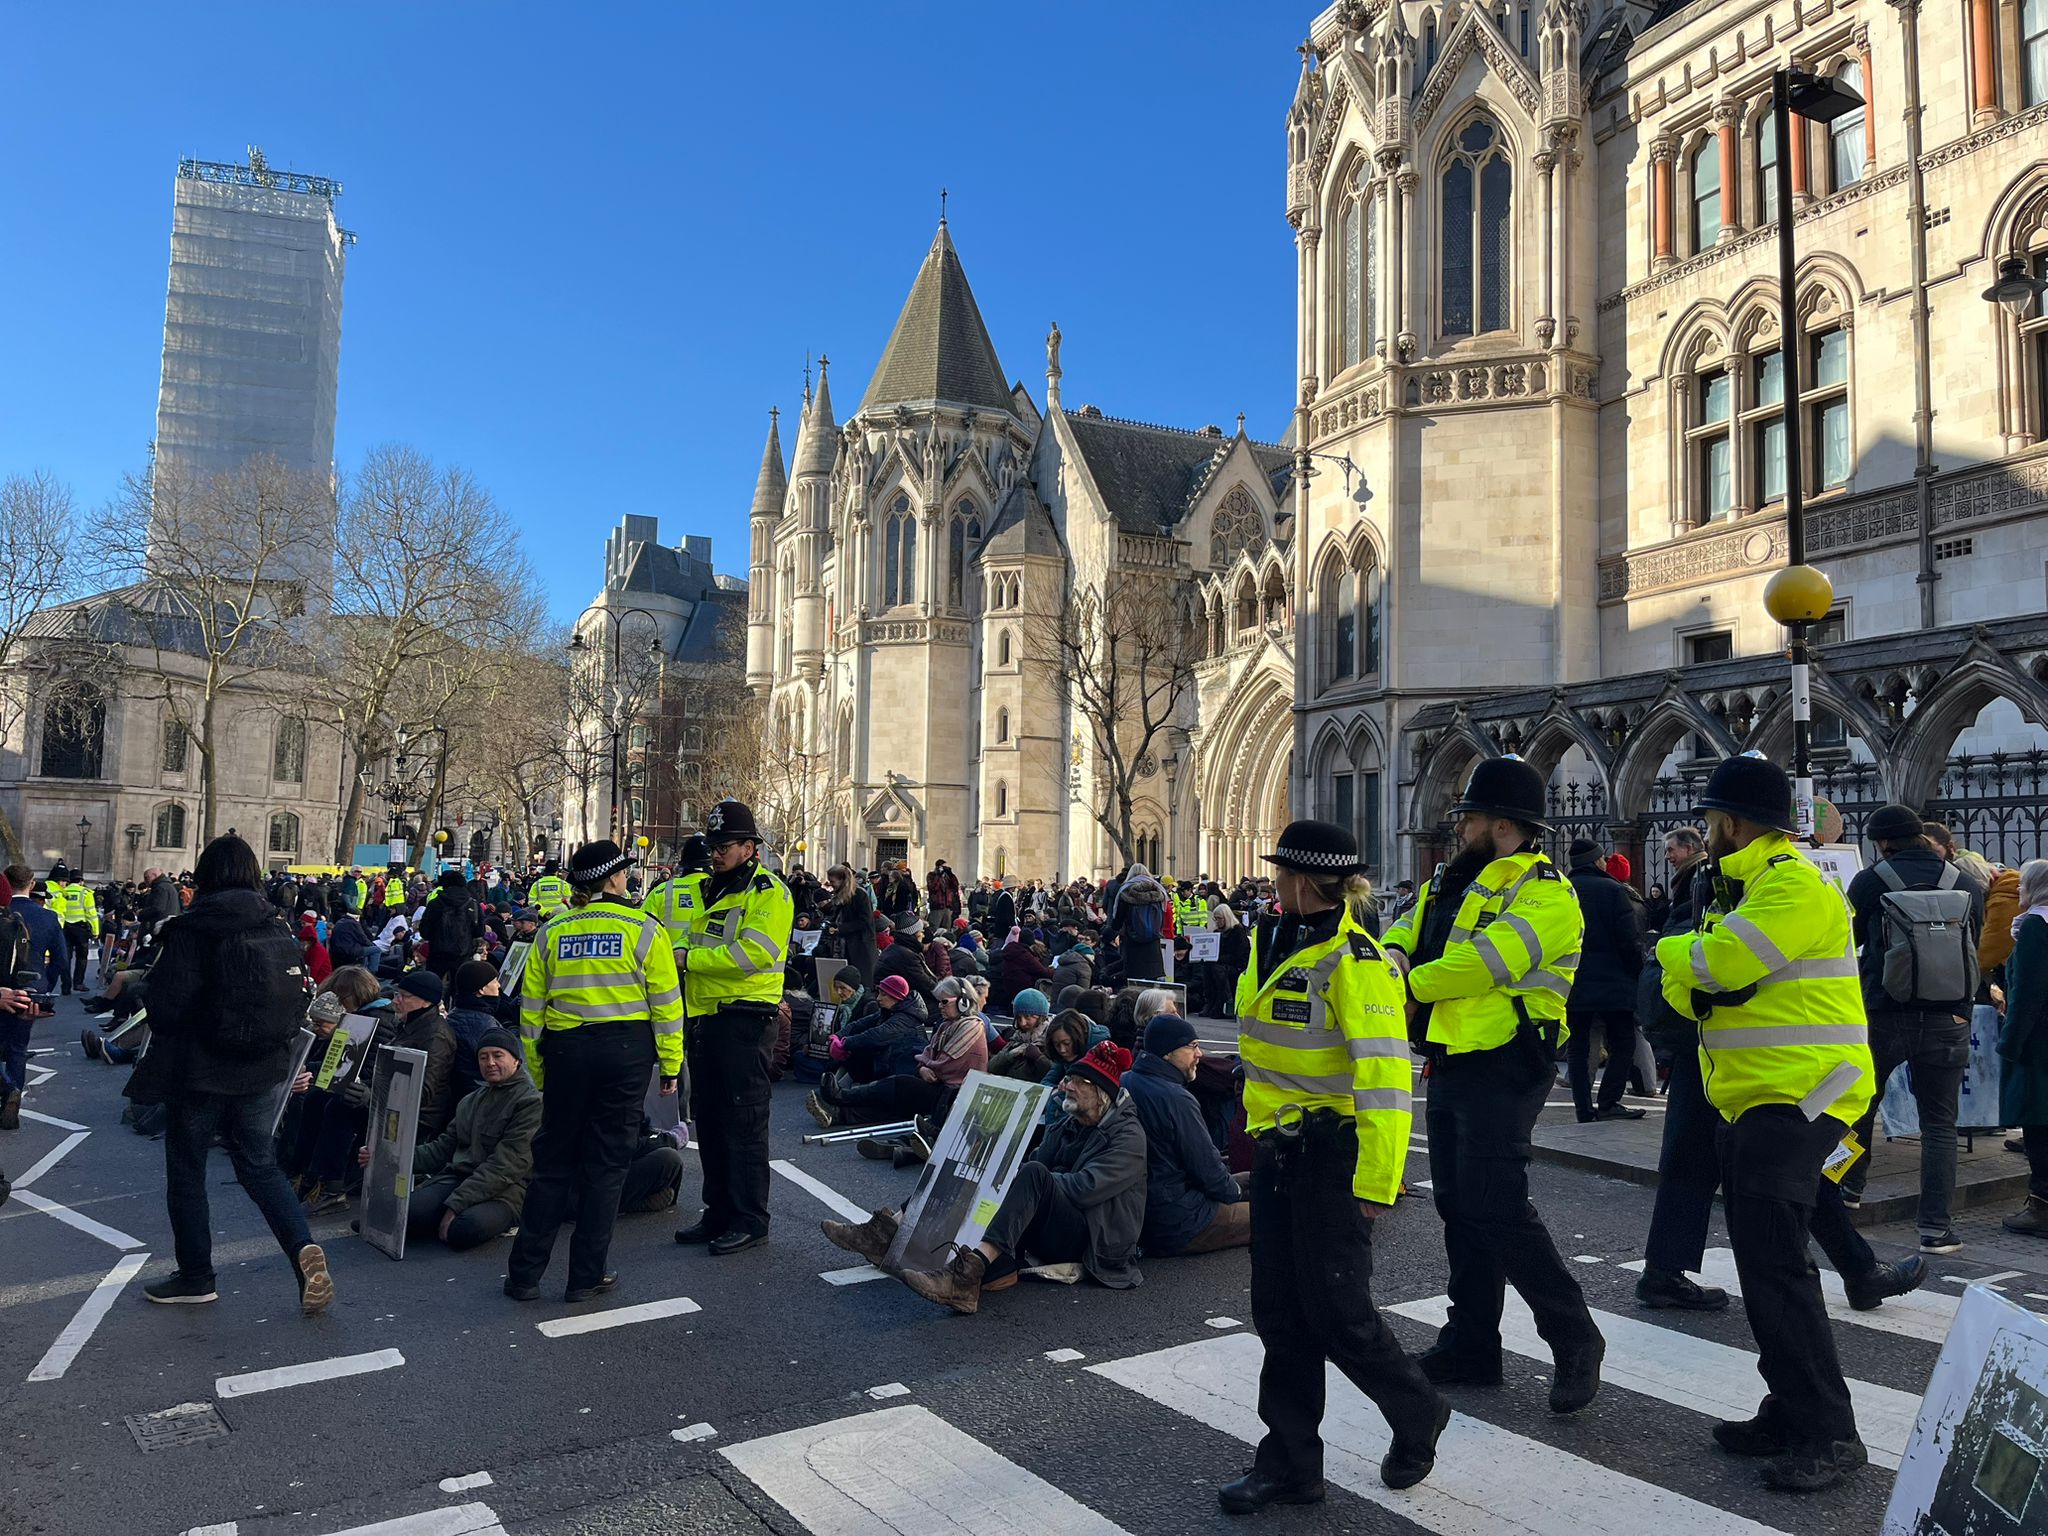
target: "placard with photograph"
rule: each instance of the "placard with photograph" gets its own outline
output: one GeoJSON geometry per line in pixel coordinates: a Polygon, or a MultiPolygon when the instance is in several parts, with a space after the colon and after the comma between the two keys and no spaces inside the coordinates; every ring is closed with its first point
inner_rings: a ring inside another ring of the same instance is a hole
{"type": "Polygon", "coordinates": [[[414,1153],[428,1055],[419,1049],[384,1046],[377,1051],[373,1070],[371,1108],[367,1133],[370,1155],[362,1190],[361,1236],[394,1259],[403,1258],[414,1153]]]}
{"type": "Polygon", "coordinates": [[[894,1274],[908,1268],[943,1269],[954,1244],[971,1246],[981,1240],[1025,1154],[1051,1090],[1046,1084],[993,1076],[977,1070],[966,1077],[905,1209],[896,1237],[879,1267],[894,1274]]]}
{"type": "Polygon", "coordinates": [[[346,1015],[330,1036],[319,1065],[314,1072],[314,1086],[324,1090],[332,1090],[352,1079],[362,1068],[375,1037],[377,1022],[373,1016],[351,1013],[346,1015]]]}

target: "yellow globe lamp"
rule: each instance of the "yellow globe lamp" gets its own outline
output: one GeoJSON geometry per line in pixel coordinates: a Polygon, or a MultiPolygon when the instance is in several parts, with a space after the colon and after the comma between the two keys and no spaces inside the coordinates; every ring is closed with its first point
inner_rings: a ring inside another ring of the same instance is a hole
{"type": "Polygon", "coordinates": [[[436,832],[433,836],[433,841],[438,845],[445,845],[448,840],[448,833],[444,830],[436,832]]]}
{"type": "Polygon", "coordinates": [[[1764,596],[1765,609],[1779,624],[1815,623],[1827,618],[1832,606],[1833,591],[1830,581],[1819,568],[1807,564],[1793,564],[1779,571],[1768,582],[1764,596]]]}
{"type": "Polygon", "coordinates": [[[807,845],[805,841],[799,840],[794,846],[794,851],[799,854],[804,854],[807,850],[807,845]]]}
{"type": "Polygon", "coordinates": [[[640,835],[635,838],[635,847],[643,851],[650,846],[650,839],[645,835],[640,835]]]}

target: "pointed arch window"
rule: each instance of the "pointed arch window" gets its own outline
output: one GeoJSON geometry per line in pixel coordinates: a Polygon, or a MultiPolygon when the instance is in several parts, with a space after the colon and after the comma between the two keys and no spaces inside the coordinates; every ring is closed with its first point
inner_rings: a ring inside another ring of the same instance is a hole
{"type": "Polygon", "coordinates": [[[956,510],[949,531],[948,570],[948,604],[956,610],[965,607],[967,560],[970,544],[979,542],[980,524],[972,501],[963,501],[956,510]]]}
{"type": "MultiPolygon", "coordinates": [[[[1827,125],[1830,154],[1830,189],[1838,192],[1861,181],[1866,172],[1865,106],[1838,117],[1827,125]]],[[[1836,82],[1868,100],[1861,64],[1855,60],[1844,61],[1835,73],[1836,82]]]]}
{"type": "Polygon", "coordinates": [[[893,607],[916,601],[916,518],[906,496],[899,496],[884,526],[884,576],[883,601],[885,606],[893,607]]]}
{"type": "Polygon", "coordinates": [[[1365,548],[1351,562],[1333,563],[1324,575],[1319,592],[1319,609],[1323,619],[1324,686],[1332,686],[1351,679],[1372,677],[1380,671],[1381,586],[1376,561],[1370,548],[1365,548]]]}
{"type": "Polygon", "coordinates": [[[1006,817],[1009,813],[1009,793],[1006,781],[997,780],[995,801],[996,807],[995,815],[999,818],[1006,817]]]}
{"type": "Polygon", "coordinates": [[[1507,329],[1511,325],[1512,229],[1512,175],[1506,138],[1491,119],[1483,115],[1474,118],[1457,134],[1440,177],[1442,215],[1440,276],[1442,333],[1447,336],[1471,335],[1507,329]]]}
{"type": "Polygon", "coordinates": [[[1006,629],[999,634],[998,649],[998,665],[1005,667],[1011,665],[1012,655],[1012,640],[1010,631],[1006,629]]]}
{"type": "Polygon", "coordinates": [[[279,721],[274,746],[273,780],[280,783],[303,783],[305,775],[306,729],[304,719],[287,717],[279,721]]]}
{"type": "Polygon", "coordinates": [[[2023,0],[2019,15],[2020,47],[2022,70],[2022,100],[2025,107],[2033,107],[2048,101],[2048,0],[2023,0]]]}
{"type": "Polygon", "coordinates": [[[1007,743],[1010,739],[1010,713],[1007,707],[998,708],[996,724],[996,739],[998,743],[1007,743]]]}
{"type": "Polygon", "coordinates": [[[1376,355],[1379,344],[1379,298],[1381,257],[1379,234],[1381,203],[1367,164],[1361,161],[1346,192],[1340,214],[1339,244],[1341,271],[1338,286],[1340,306],[1338,367],[1349,368],[1376,355]]]}

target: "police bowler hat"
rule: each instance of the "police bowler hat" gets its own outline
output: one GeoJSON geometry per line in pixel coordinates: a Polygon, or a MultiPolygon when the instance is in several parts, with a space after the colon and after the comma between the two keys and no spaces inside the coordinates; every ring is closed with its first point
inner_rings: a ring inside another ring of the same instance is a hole
{"type": "Polygon", "coordinates": [[[1746,755],[1726,759],[1715,767],[1695,807],[1702,812],[1713,810],[1785,832],[1795,831],[1792,784],[1786,772],[1763,757],[1746,755]]]}
{"type": "Polygon", "coordinates": [[[741,802],[729,798],[718,801],[710,808],[706,818],[705,836],[710,846],[715,847],[738,841],[761,841],[761,835],[751,809],[741,802]]]}
{"type": "Polygon", "coordinates": [[[1452,816],[1472,812],[1514,820],[1548,833],[1553,830],[1547,816],[1545,780],[1535,767],[1519,757],[1510,755],[1482,762],[1474,769],[1463,796],[1450,809],[1452,816]]]}

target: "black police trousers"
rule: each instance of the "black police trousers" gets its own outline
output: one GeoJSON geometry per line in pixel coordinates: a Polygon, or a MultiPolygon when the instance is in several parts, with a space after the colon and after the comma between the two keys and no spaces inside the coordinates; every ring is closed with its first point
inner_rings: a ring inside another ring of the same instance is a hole
{"type": "Polygon", "coordinates": [[[1449,1315],[1437,1342],[1463,1362],[1483,1368],[1499,1364],[1502,1347],[1500,1325],[1507,1283],[1512,1283],[1532,1310],[1538,1332],[1556,1353],[1588,1343],[1597,1333],[1579,1285],[1562,1260],[1528,1195],[1532,1132],[1556,1074],[1522,1039],[1494,1049],[1436,1057],[1427,1085],[1427,1134],[1435,1205],[1444,1223],[1449,1273],[1449,1315]]]}
{"type": "Polygon", "coordinates": [[[1256,1470],[1292,1484],[1313,1483],[1323,1476],[1323,1444],[1319,1432],[1325,1406],[1325,1362],[1333,1363],[1382,1413],[1399,1443],[1428,1444],[1441,1398],[1382,1319],[1371,1298],[1373,1222],[1363,1214],[1352,1191],[1357,1155],[1355,1125],[1347,1118],[1315,1115],[1296,1138],[1270,1132],[1259,1139],[1251,1181],[1251,1302],[1254,1322],[1264,1347],[1257,1412],[1267,1428],[1254,1457],[1256,1470]]]}
{"type": "Polygon", "coordinates": [[[769,1229],[769,1161],[770,1067],[777,1022],[772,1009],[729,1006],[688,1024],[686,1035],[692,1112],[703,1177],[703,1222],[714,1235],[734,1230],[764,1236],[769,1229]]]}
{"type": "Polygon", "coordinates": [[[537,1285],[548,1266],[561,1223],[573,1214],[575,1227],[570,1243],[567,1289],[586,1288],[602,1280],[625,1177],[638,1143],[646,1086],[655,1063],[654,1037],[648,1019],[582,1025],[573,1029],[545,1031],[539,1043],[543,1069],[543,1114],[533,1147],[534,1167],[506,1272],[509,1285],[537,1285]]]}
{"type": "Polygon", "coordinates": [[[1758,1368],[1769,1390],[1758,1413],[1793,1447],[1827,1451],[1834,1441],[1856,1438],[1855,1421],[1817,1271],[1808,1251],[1809,1226],[1824,1161],[1850,1127],[1826,1114],[1810,1123],[1794,1104],[1769,1104],[1751,1108],[1723,1128],[1721,1144],[1724,1207],[1744,1304],[1759,1352],[1758,1368]]]}

